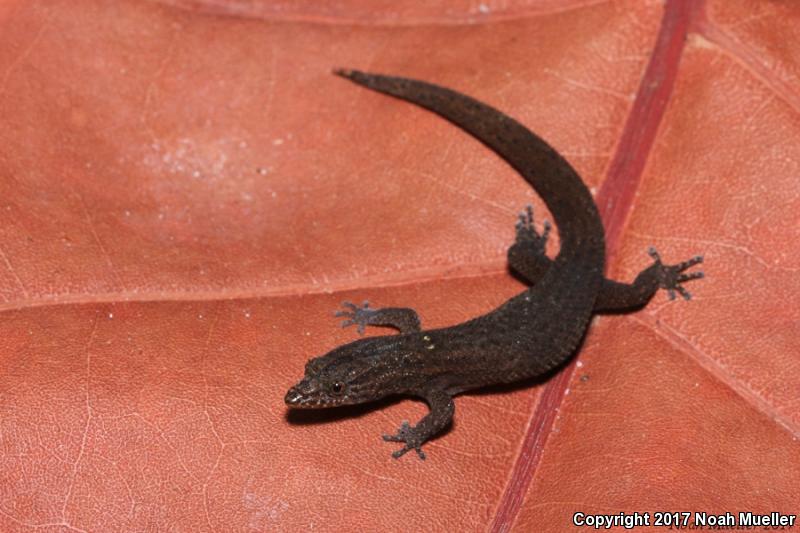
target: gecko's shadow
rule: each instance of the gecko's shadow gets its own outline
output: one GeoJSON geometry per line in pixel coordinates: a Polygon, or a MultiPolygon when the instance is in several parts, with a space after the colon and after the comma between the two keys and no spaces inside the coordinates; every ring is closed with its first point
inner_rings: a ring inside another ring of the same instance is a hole
{"type": "Polygon", "coordinates": [[[542,375],[536,376],[512,383],[487,386],[479,389],[469,391],[463,394],[466,396],[484,396],[510,393],[525,389],[529,389],[544,384],[560,372],[562,368],[572,360],[571,356],[566,363],[542,375]]]}
{"type": "Polygon", "coordinates": [[[368,414],[373,411],[381,410],[391,405],[398,403],[407,397],[402,396],[393,396],[362,404],[341,406],[332,408],[320,409],[292,409],[287,407],[285,415],[285,420],[291,424],[296,425],[307,425],[322,424],[334,422],[344,419],[359,418],[368,414]]]}

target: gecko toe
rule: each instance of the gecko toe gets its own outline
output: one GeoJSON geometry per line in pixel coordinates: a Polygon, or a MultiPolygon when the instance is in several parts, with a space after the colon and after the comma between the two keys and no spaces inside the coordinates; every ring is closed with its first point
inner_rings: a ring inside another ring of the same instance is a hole
{"type": "Polygon", "coordinates": [[[369,307],[369,303],[366,299],[360,306],[346,300],[341,304],[344,309],[337,310],[334,314],[335,317],[343,317],[346,319],[341,322],[341,327],[345,328],[356,325],[356,329],[359,334],[363,335],[365,331],[365,327],[370,323],[369,320],[377,312],[369,307]]]}
{"type": "Polygon", "coordinates": [[[425,453],[421,449],[422,442],[416,434],[413,427],[407,421],[403,421],[397,431],[395,435],[384,434],[382,437],[384,441],[391,442],[400,442],[406,445],[402,448],[391,453],[393,458],[397,459],[413,449],[422,461],[426,459],[425,453]]]}
{"type": "Polygon", "coordinates": [[[665,265],[655,247],[650,247],[647,252],[654,260],[654,264],[651,268],[655,268],[659,287],[667,290],[668,295],[670,300],[674,300],[679,293],[683,299],[690,300],[692,296],[683,286],[684,283],[705,277],[703,271],[684,273],[687,269],[703,262],[703,257],[698,255],[687,260],[673,265],[665,265]]]}

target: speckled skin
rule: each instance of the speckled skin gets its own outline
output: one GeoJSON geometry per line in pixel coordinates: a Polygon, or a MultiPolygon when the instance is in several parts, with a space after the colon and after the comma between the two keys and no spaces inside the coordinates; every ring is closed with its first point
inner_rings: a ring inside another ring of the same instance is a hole
{"type": "Polygon", "coordinates": [[[531,208],[518,219],[516,241],[507,254],[512,268],[529,281],[533,286],[489,313],[451,327],[423,331],[415,310],[402,308],[373,309],[348,303],[337,315],[347,317],[345,325],[386,325],[396,327],[401,334],[362,339],[339,347],[307,363],[304,378],[286,393],[285,404],[295,408],[318,408],[367,402],[396,394],[411,394],[425,399],[431,410],[415,427],[404,421],[395,435],[384,435],[384,440],[405,443],[403,447],[392,454],[396,458],[413,449],[424,459],[421,445],[445,428],[453,419],[455,394],[494,384],[509,383],[544,374],[565,362],[575,352],[594,312],[631,310],[645,305],[659,287],[668,289],[673,298],[675,289],[688,299],[682,282],[701,277],[703,273],[681,274],[686,269],[702,260],[699,256],[674,266],[664,266],[653,249],[651,253],[656,262],[641,273],[631,285],[604,279],[604,231],[593,197],[569,163],[540,138],[506,115],[465,95],[424,82],[341,69],[335,73],[368,88],[403,99],[437,113],[483,142],[516,169],[545,201],[557,224],[561,241],[560,254],[552,261],[543,253],[549,227],[540,235],[533,229],[531,208]]]}

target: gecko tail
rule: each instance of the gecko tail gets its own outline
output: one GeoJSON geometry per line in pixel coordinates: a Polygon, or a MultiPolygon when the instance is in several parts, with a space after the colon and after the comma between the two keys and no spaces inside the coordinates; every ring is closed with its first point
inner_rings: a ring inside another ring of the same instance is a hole
{"type": "Polygon", "coordinates": [[[368,86],[370,76],[365,72],[354,69],[342,68],[333,68],[332,73],[336,75],[344,78],[349,79],[355,82],[363,85],[368,86]]]}
{"type": "Polygon", "coordinates": [[[335,68],[332,73],[372,90],[402,99],[439,115],[468,133],[491,149],[521,174],[543,199],[555,219],[561,244],[558,260],[565,261],[579,256],[589,259],[588,263],[603,265],[604,261],[603,227],[592,196],[575,170],[554,148],[520,123],[496,109],[461,93],[430,83],[408,78],[375,74],[347,68],[335,68]]]}

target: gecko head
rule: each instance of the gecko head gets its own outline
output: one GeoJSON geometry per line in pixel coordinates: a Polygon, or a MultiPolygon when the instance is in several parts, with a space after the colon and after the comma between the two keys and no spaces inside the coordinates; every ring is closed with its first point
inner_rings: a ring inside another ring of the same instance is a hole
{"type": "Polygon", "coordinates": [[[387,352],[387,343],[379,342],[383,337],[374,337],[356,341],[337,348],[323,356],[314,358],[307,362],[304,377],[295,385],[288,390],[285,396],[286,405],[293,408],[313,409],[355,404],[375,400],[392,393],[392,373],[385,371],[395,357],[380,357],[387,352]]]}
{"type": "Polygon", "coordinates": [[[321,363],[323,358],[319,357],[311,360],[307,363],[305,375],[299,382],[288,390],[285,397],[285,404],[294,408],[323,408],[349,404],[349,387],[345,376],[337,372],[326,371],[321,363]]]}

